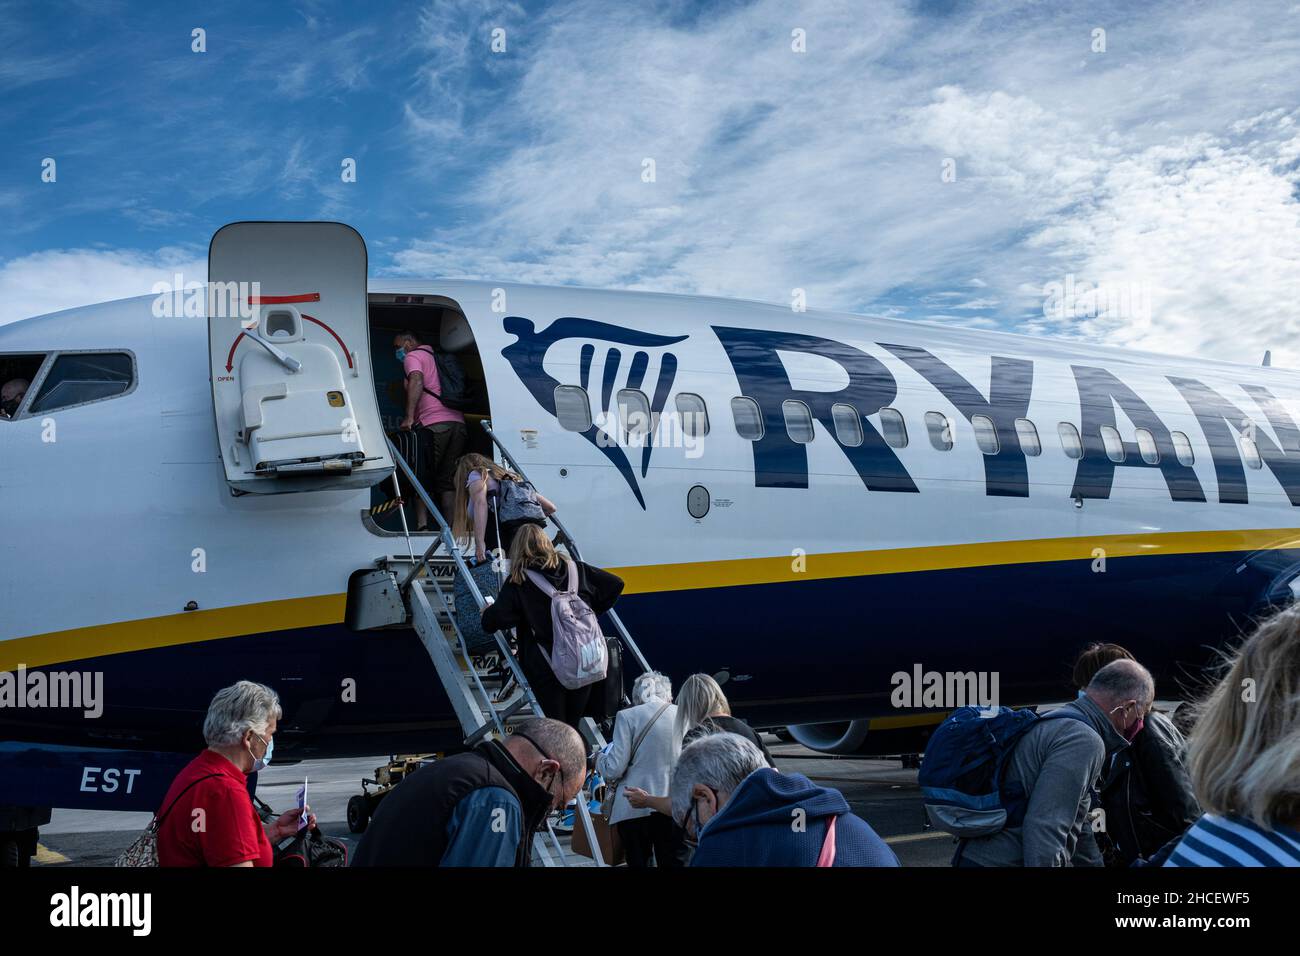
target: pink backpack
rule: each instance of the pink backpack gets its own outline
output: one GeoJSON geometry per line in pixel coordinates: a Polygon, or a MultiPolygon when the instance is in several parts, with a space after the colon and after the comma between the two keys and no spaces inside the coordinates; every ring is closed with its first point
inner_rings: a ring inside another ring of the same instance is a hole
{"type": "Polygon", "coordinates": [[[578,593],[576,564],[566,557],[568,578],[566,590],[558,591],[541,575],[528,568],[524,573],[551,601],[551,617],[553,628],[552,650],[550,654],[539,647],[560,684],[567,689],[575,690],[606,678],[608,661],[606,640],[600,628],[596,614],[578,593]]]}

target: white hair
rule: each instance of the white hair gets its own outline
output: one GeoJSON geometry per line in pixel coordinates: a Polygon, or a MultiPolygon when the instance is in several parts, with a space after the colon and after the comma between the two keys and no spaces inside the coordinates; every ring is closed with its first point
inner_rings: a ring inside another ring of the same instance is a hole
{"type": "Polygon", "coordinates": [[[209,705],[203,728],[205,741],[210,746],[226,746],[239,743],[248,729],[264,737],[271,719],[278,719],[282,714],[278,696],[272,689],[262,684],[250,681],[240,681],[235,684],[218,691],[209,705]]]}
{"type": "Polygon", "coordinates": [[[665,703],[672,703],[672,687],[670,679],[661,673],[650,671],[639,676],[634,682],[631,698],[633,705],[639,705],[655,700],[665,703]]]}
{"type": "Polygon", "coordinates": [[[748,739],[734,733],[720,732],[701,737],[682,750],[671,779],[670,792],[673,819],[680,824],[691,803],[690,795],[695,784],[702,784],[722,795],[729,795],[754,771],[768,766],[762,752],[748,739]]]}

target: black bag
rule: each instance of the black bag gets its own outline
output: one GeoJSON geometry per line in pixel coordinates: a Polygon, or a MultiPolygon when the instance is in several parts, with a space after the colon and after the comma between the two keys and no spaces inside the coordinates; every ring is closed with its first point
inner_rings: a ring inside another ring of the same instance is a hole
{"type": "Polygon", "coordinates": [[[590,717],[599,725],[610,722],[623,707],[623,680],[622,647],[620,640],[615,637],[606,636],[607,650],[607,671],[604,680],[593,685],[584,716],[590,717]]]}
{"type": "Polygon", "coordinates": [[[323,836],[318,828],[301,831],[287,846],[275,853],[274,866],[290,868],[346,867],[348,858],[347,846],[340,840],[323,836]]]}
{"type": "MultiPolygon", "coordinates": [[[[495,638],[482,628],[480,611],[472,596],[465,579],[458,573],[454,583],[454,599],[457,624],[471,654],[481,654],[498,648],[495,638]]],[[[498,573],[493,567],[493,558],[469,567],[470,574],[482,595],[496,598],[499,592],[500,584],[498,573]]]]}
{"type": "Polygon", "coordinates": [[[452,354],[436,351],[426,346],[420,346],[415,350],[426,350],[433,356],[437,370],[441,392],[435,392],[426,386],[423,390],[437,399],[447,408],[462,411],[470,410],[478,403],[475,390],[469,387],[458,360],[452,354]]]}

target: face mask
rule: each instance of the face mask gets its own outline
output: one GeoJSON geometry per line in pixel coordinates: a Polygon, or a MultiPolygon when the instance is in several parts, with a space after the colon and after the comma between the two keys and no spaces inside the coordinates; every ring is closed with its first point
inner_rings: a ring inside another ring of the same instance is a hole
{"type": "MultiPolygon", "coordinates": [[[[1144,725],[1144,716],[1139,716],[1132,726],[1126,730],[1119,732],[1127,741],[1131,742],[1144,725]]],[[[1111,714],[1117,710],[1122,711],[1126,708],[1123,706],[1112,709],[1111,714]]]]}
{"type": "Polygon", "coordinates": [[[1124,733],[1124,737],[1131,743],[1144,726],[1144,717],[1139,717],[1130,730],[1124,733]]]}
{"type": "Polygon", "coordinates": [[[407,353],[404,348],[398,348],[395,352],[396,359],[400,363],[404,362],[407,353]]]}
{"type": "Polygon", "coordinates": [[[7,415],[11,417],[15,414],[19,405],[21,402],[21,398],[18,398],[0,403],[0,409],[7,415]]]}
{"type": "MultiPolygon", "coordinates": [[[[263,756],[259,758],[254,758],[254,765],[250,773],[257,773],[264,769],[271,762],[273,751],[273,738],[263,741],[266,745],[266,750],[263,756]]],[[[260,740],[264,739],[255,733],[254,735],[260,740]]]]}

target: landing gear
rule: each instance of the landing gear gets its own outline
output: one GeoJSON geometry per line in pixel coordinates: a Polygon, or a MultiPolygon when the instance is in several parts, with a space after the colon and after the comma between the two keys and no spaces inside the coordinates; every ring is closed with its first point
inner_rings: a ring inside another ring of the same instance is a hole
{"type": "Polygon", "coordinates": [[[365,831],[380,802],[395,786],[421,766],[425,760],[435,755],[422,754],[418,755],[395,755],[386,766],[376,768],[374,778],[362,778],[362,793],[350,798],[347,807],[347,824],[352,833],[359,834],[365,831]],[[378,788],[373,791],[369,790],[371,786],[378,788]]]}
{"type": "Polygon", "coordinates": [[[0,868],[6,869],[20,867],[29,867],[37,849],[38,831],[34,828],[26,831],[0,833],[0,868]]]}
{"type": "Polygon", "coordinates": [[[38,847],[39,827],[50,822],[52,812],[49,808],[18,806],[0,806],[0,868],[29,867],[38,847]]]}

